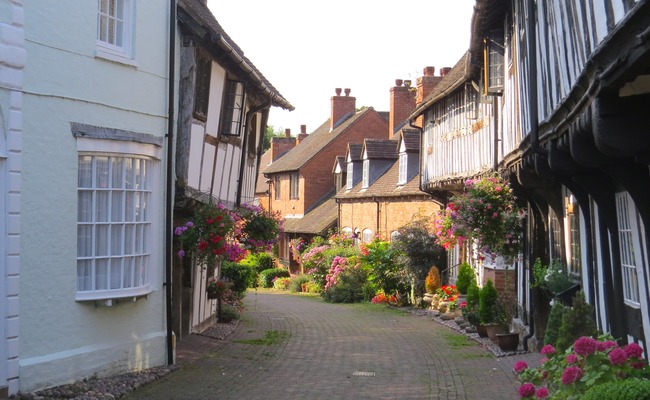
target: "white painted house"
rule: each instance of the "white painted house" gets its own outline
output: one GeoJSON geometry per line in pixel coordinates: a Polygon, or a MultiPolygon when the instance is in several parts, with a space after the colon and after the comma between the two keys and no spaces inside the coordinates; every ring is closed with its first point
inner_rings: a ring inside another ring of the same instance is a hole
{"type": "Polygon", "coordinates": [[[62,0],[48,3],[0,0],[0,212],[5,223],[0,224],[0,292],[2,312],[0,331],[4,333],[0,347],[0,387],[9,394],[63,384],[94,375],[102,376],[164,364],[166,359],[166,327],[163,283],[164,273],[165,160],[168,113],[170,5],[164,3],[129,0],[62,0]]]}

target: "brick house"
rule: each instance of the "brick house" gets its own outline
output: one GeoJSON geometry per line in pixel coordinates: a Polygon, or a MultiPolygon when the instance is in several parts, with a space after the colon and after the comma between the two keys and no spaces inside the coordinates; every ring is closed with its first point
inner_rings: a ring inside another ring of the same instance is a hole
{"type": "MultiPolygon", "coordinates": [[[[331,117],[311,134],[302,133],[295,140],[296,146],[262,170],[264,175],[270,181],[269,190],[270,198],[268,202],[271,211],[280,211],[285,219],[285,232],[280,239],[279,248],[279,259],[282,264],[290,266],[289,240],[305,230],[313,232],[314,224],[308,230],[306,224],[311,220],[306,216],[318,208],[319,213],[329,216],[327,220],[319,219],[319,224],[323,229],[317,234],[325,234],[327,229],[336,225],[336,206],[334,202],[327,202],[334,194],[336,189],[331,167],[333,159],[346,151],[349,142],[360,142],[367,138],[375,138],[388,139],[388,120],[386,114],[375,111],[372,107],[357,111],[355,98],[350,95],[350,89],[346,89],[341,96],[341,89],[336,89],[336,95],[331,98],[331,117]]],[[[274,138],[271,151],[281,148],[279,141],[289,141],[294,138],[274,138]]]]}

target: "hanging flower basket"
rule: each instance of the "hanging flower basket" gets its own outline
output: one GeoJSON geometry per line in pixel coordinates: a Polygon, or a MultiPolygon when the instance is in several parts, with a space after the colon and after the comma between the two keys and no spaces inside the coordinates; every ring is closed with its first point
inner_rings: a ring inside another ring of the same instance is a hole
{"type": "Polygon", "coordinates": [[[206,291],[208,299],[219,299],[223,297],[226,293],[232,287],[232,283],[226,280],[222,279],[218,279],[214,277],[208,279],[206,287],[206,291]]]}
{"type": "Polygon", "coordinates": [[[277,243],[280,235],[283,231],[283,220],[279,212],[272,213],[264,211],[261,207],[249,204],[245,204],[235,211],[234,216],[236,225],[234,234],[236,241],[240,244],[243,249],[254,252],[267,251],[271,249],[273,245],[277,243]]]}

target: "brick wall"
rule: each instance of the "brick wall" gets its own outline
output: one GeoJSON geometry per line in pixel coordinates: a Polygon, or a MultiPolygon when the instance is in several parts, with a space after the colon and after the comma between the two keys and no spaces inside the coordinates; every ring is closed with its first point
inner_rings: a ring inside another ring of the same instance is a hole
{"type": "Polygon", "coordinates": [[[396,129],[404,122],[415,109],[415,89],[410,87],[410,80],[408,85],[402,85],[402,80],[396,80],[394,87],[390,89],[390,105],[389,128],[389,133],[390,135],[394,134],[396,129]]]}

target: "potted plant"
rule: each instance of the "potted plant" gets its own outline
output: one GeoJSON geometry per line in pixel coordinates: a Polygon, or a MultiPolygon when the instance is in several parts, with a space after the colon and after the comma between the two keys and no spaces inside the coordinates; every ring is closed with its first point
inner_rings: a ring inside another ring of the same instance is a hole
{"type": "Polygon", "coordinates": [[[534,280],[531,284],[531,288],[538,288],[550,294],[550,296],[557,299],[567,306],[571,306],[573,298],[581,287],[565,272],[560,260],[554,259],[547,265],[542,264],[541,260],[537,258],[533,266],[533,274],[534,280]]]}
{"type": "Polygon", "coordinates": [[[503,333],[504,330],[500,324],[495,311],[497,305],[498,293],[492,281],[489,278],[484,287],[480,290],[479,315],[481,324],[486,330],[487,335],[492,341],[496,341],[496,333],[503,333]]]}
{"type": "Polygon", "coordinates": [[[221,299],[232,286],[231,282],[225,279],[219,279],[215,277],[209,277],[206,286],[206,291],[208,299],[221,299]]]}
{"type": "Polygon", "coordinates": [[[234,236],[238,243],[246,250],[257,252],[270,250],[273,245],[277,242],[280,234],[283,230],[283,221],[280,212],[267,212],[258,206],[250,204],[244,204],[234,212],[235,227],[234,236]]]}
{"type": "Polygon", "coordinates": [[[507,291],[499,293],[495,306],[495,317],[499,327],[504,331],[495,333],[495,341],[502,351],[510,352],[512,351],[516,351],[519,345],[519,334],[510,330],[510,325],[513,319],[516,315],[518,306],[516,300],[510,291],[507,291]]]}

